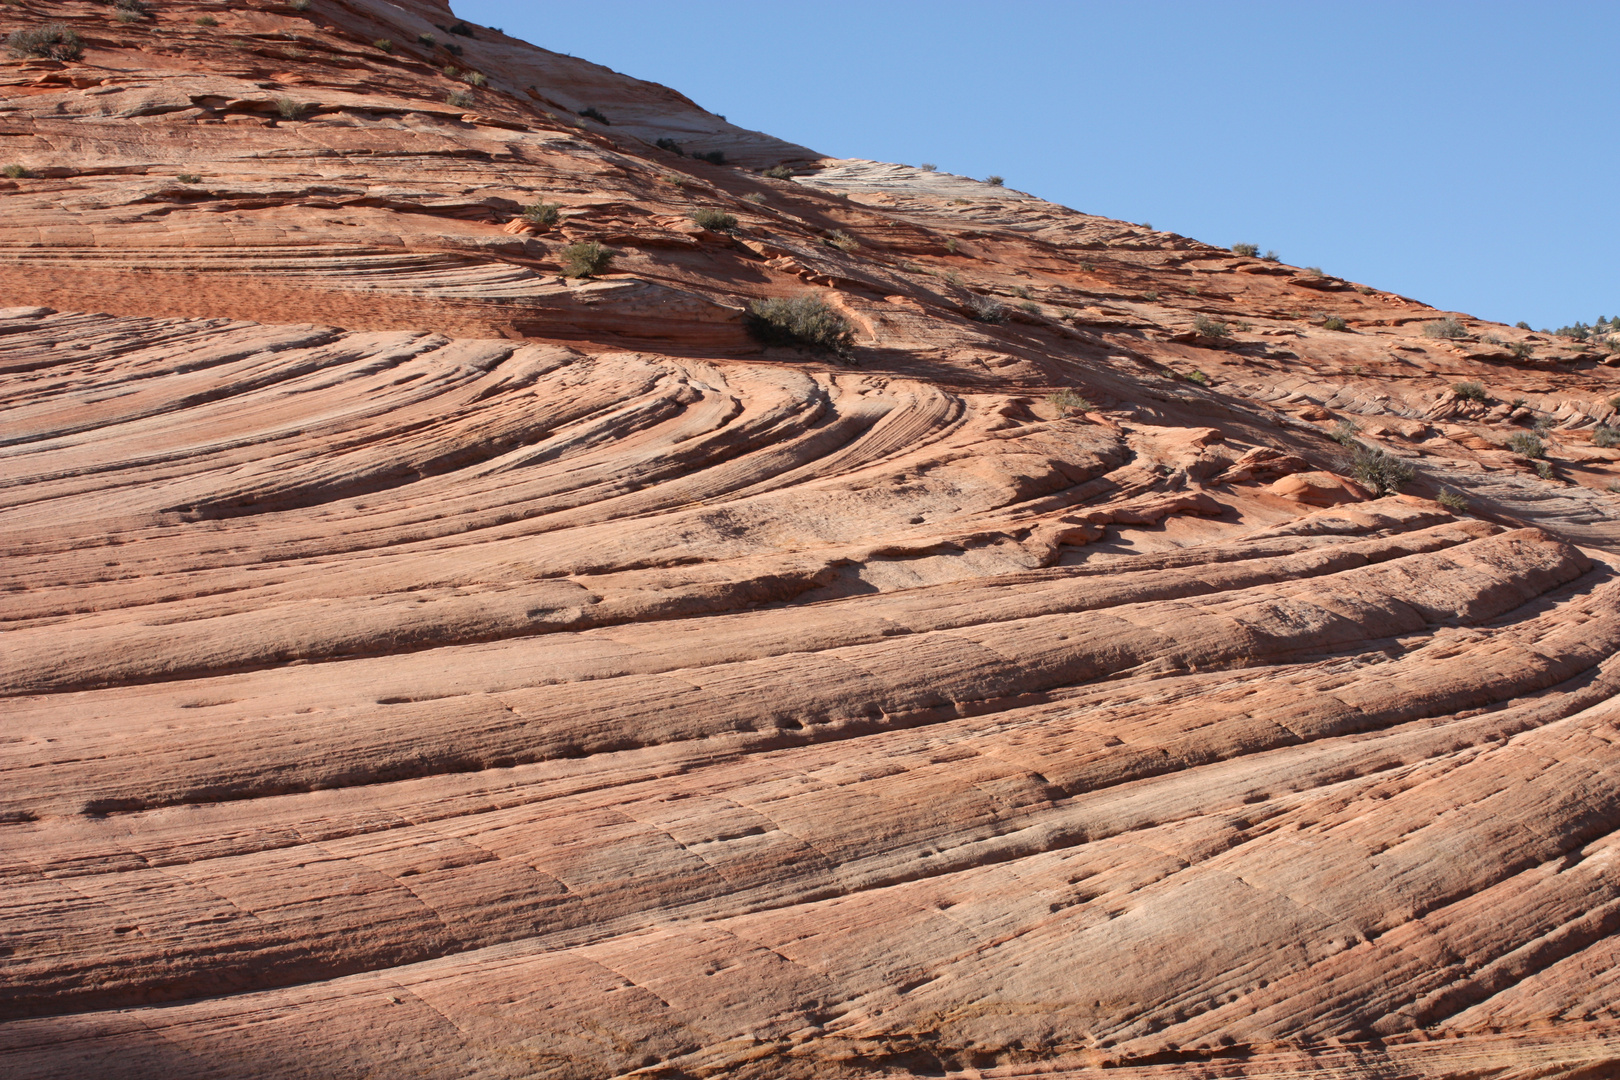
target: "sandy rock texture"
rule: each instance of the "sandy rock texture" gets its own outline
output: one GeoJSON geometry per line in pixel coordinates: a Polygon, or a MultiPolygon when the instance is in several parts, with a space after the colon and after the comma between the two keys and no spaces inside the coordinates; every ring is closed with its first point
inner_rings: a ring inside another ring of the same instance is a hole
{"type": "Polygon", "coordinates": [[[1595,1080],[1620,1070],[1620,449],[1605,446],[1620,400],[1615,355],[935,171],[822,156],[707,113],[676,93],[464,23],[434,0],[114,6],[25,1],[0,8],[0,33],[58,19],[85,42],[79,59],[8,58],[0,70],[0,231],[0,1074],[9,1078],[472,1077],[1470,1078],[1595,1080]],[[753,300],[815,295],[853,328],[846,352],[759,345],[747,328],[753,300]],[[568,275],[567,245],[596,241],[615,256],[593,279],[568,275]],[[1354,463],[1378,452],[1411,473],[1387,492],[1354,463]],[[1544,459],[1507,445],[1534,431],[1544,459]]]}

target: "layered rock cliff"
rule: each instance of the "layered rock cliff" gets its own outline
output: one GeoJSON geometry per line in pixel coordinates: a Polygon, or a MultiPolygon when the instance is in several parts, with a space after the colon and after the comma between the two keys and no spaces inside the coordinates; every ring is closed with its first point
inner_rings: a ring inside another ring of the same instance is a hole
{"type": "Polygon", "coordinates": [[[911,1077],[1601,1077],[1620,1069],[1620,659],[1620,468],[1614,355],[968,179],[899,165],[840,160],[726,123],[673,92],[467,24],[437,2],[34,4],[0,7],[0,32],[58,24],[81,45],[0,68],[0,481],[0,1071],[12,1077],[911,1077]],[[851,327],[848,349],[764,346],[748,330],[752,301],[811,295],[851,327]],[[568,277],[567,246],[595,241],[614,256],[593,278],[568,277]]]}

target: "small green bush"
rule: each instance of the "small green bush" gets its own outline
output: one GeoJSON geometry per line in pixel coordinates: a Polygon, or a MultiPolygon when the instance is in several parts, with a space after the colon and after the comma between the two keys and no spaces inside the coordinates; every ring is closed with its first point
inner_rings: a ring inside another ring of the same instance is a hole
{"type": "Polygon", "coordinates": [[[447,65],[441,70],[446,77],[452,79],[456,79],[460,77],[462,73],[460,69],[453,65],[447,65]]]}
{"type": "Polygon", "coordinates": [[[1224,340],[1230,336],[1230,331],[1227,324],[1200,314],[1194,321],[1194,329],[1200,337],[1215,341],[1224,340]]]}
{"type": "Polygon", "coordinates": [[[817,296],[805,295],[795,297],[762,299],[751,302],[745,323],[750,333],[765,345],[797,346],[838,353],[846,351],[852,343],[853,333],[849,323],[817,296]]]}
{"type": "Polygon", "coordinates": [[[142,13],[131,10],[121,9],[114,12],[114,17],[115,21],[121,24],[128,24],[141,21],[145,17],[142,13]]]}
{"type": "Polygon", "coordinates": [[[470,91],[457,89],[449,92],[446,97],[446,104],[453,108],[464,109],[472,107],[477,99],[470,91]]]}
{"type": "Polygon", "coordinates": [[[1593,431],[1592,440],[1593,445],[1600,448],[1611,448],[1620,446],[1620,429],[1600,425],[1593,431]]]}
{"type": "Polygon", "coordinates": [[[1515,327],[1529,332],[1532,328],[1528,322],[1522,320],[1515,323],[1515,327]]]}
{"type": "Polygon", "coordinates": [[[780,164],[764,170],[763,175],[770,178],[781,180],[790,180],[795,174],[786,166],[780,164]]]}
{"type": "Polygon", "coordinates": [[[1463,381],[1452,384],[1451,388],[1457,397],[1461,399],[1482,403],[1486,403],[1489,399],[1486,389],[1483,384],[1476,381],[1463,381]]]}
{"type": "Polygon", "coordinates": [[[690,216],[695,223],[704,229],[716,232],[729,232],[737,227],[738,221],[734,215],[714,208],[700,208],[693,211],[690,216]]]}
{"type": "Polygon", "coordinates": [[[1004,185],[1004,178],[998,175],[992,175],[987,177],[985,182],[989,185],[999,187],[1004,185]]]}
{"type": "Polygon", "coordinates": [[[1467,499],[1458,492],[1447,490],[1439,493],[1436,497],[1435,501],[1452,512],[1466,512],[1469,506],[1467,499]]]}
{"type": "Polygon", "coordinates": [[[767,202],[766,196],[760,192],[753,192],[744,197],[746,200],[752,203],[763,205],[767,202]]]}
{"type": "Polygon", "coordinates": [[[1549,480],[1554,478],[1554,470],[1551,462],[1544,460],[1534,460],[1533,465],[1538,475],[1543,479],[1549,480]]]}
{"type": "Polygon", "coordinates": [[[675,140],[665,137],[656,139],[654,145],[658,148],[684,157],[685,153],[682,147],[675,140]]]}
{"type": "Polygon", "coordinates": [[[14,55],[21,57],[35,57],[59,60],[77,60],[82,56],[83,44],[75,31],[61,23],[46,23],[34,28],[14,30],[7,38],[7,49],[14,55]]]}
{"type": "Polygon", "coordinates": [[[471,27],[459,20],[456,24],[450,27],[448,32],[452,34],[471,38],[476,37],[471,27]]]}
{"type": "Polygon", "coordinates": [[[1259,249],[1257,245],[1250,243],[1237,243],[1232,245],[1231,250],[1236,255],[1246,257],[1256,257],[1259,253],[1259,249]]]}
{"type": "Polygon", "coordinates": [[[191,185],[192,184],[197,184],[201,182],[201,177],[199,174],[187,173],[179,173],[176,178],[179,183],[191,185]]]}
{"type": "Polygon", "coordinates": [[[1144,300],[1151,302],[1157,302],[1160,298],[1160,294],[1156,291],[1147,291],[1142,294],[1144,300]]]}
{"type": "Polygon", "coordinates": [[[113,0],[115,9],[134,12],[138,15],[145,15],[150,14],[149,5],[143,0],[113,0]]]}
{"type": "Polygon", "coordinates": [[[278,114],[282,119],[293,120],[301,118],[305,113],[309,106],[290,97],[282,96],[275,99],[274,104],[278,114]]]}
{"type": "Polygon", "coordinates": [[[556,225],[559,219],[560,205],[541,201],[522,208],[522,215],[530,223],[543,227],[550,227],[556,225]]]}
{"type": "Polygon", "coordinates": [[[564,247],[560,253],[566,275],[570,277],[581,278],[595,277],[607,270],[614,256],[613,252],[596,241],[582,241],[564,247]]]}
{"type": "Polygon", "coordinates": [[[589,106],[579,111],[579,116],[591,119],[605,126],[611,126],[611,123],[606,116],[593,106],[589,106]]]}
{"type": "Polygon", "coordinates": [[[1065,415],[1094,411],[1096,406],[1082,395],[1071,389],[1065,389],[1046,396],[1046,401],[1058,410],[1061,415],[1065,415]]]}
{"type": "Polygon", "coordinates": [[[924,162],[919,167],[921,171],[931,173],[937,171],[938,167],[936,164],[924,162]]]}
{"type": "Polygon", "coordinates": [[[436,44],[436,36],[429,32],[418,34],[417,39],[418,43],[431,48],[436,44]]]}
{"type": "Polygon", "coordinates": [[[1545,457],[1545,445],[1542,439],[1533,433],[1519,432],[1508,438],[1507,447],[1513,452],[1530,459],[1541,459],[1545,457]]]}
{"type": "Polygon", "coordinates": [[[1280,257],[1276,251],[1268,249],[1260,258],[1264,261],[1276,263],[1280,261],[1280,257]]]}
{"type": "Polygon", "coordinates": [[[374,47],[386,53],[392,53],[394,48],[393,40],[386,38],[379,38],[372,43],[374,47]]]}
{"type": "Polygon", "coordinates": [[[1348,330],[1348,323],[1343,319],[1336,316],[1328,316],[1323,323],[1323,329],[1330,331],[1336,331],[1343,332],[1348,330]]]}
{"type": "Polygon", "coordinates": [[[1200,370],[1195,369],[1185,377],[1190,381],[1206,387],[1210,383],[1210,379],[1208,375],[1200,370]]]}
{"type": "Polygon", "coordinates": [[[1414,469],[1400,459],[1381,449],[1357,445],[1350,467],[1353,477],[1373,490],[1379,497],[1395,494],[1415,477],[1414,469]]]}
{"type": "Polygon", "coordinates": [[[465,81],[469,84],[475,87],[482,87],[488,84],[488,78],[484,73],[475,71],[466,72],[465,81]]]}
{"type": "Polygon", "coordinates": [[[288,6],[295,11],[307,11],[310,6],[310,0],[289,0],[288,6]]]}
{"type": "Polygon", "coordinates": [[[195,18],[195,24],[202,27],[214,27],[219,25],[217,18],[211,15],[205,15],[195,18]]]}
{"type": "Polygon", "coordinates": [[[30,176],[30,172],[26,167],[19,164],[11,164],[4,167],[3,173],[7,178],[14,179],[26,178],[30,176]]]}
{"type": "Polygon", "coordinates": [[[1538,417],[1533,424],[1533,428],[1538,435],[1545,435],[1552,431],[1555,426],[1555,422],[1549,417],[1538,417]]]}
{"type": "Polygon", "coordinates": [[[1467,329],[1455,318],[1448,316],[1437,321],[1425,324],[1422,331],[1423,335],[1427,337],[1441,339],[1462,339],[1468,336],[1467,329]]]}
{"type": "Polygon", "coordinates": [[[992,324],[996,324],[1004,322],[1007,316],[1004,306],[990,297],[975,295],[967,301],[967,313],[969,317],[977,321],[992,324]]]}
{"type": "Polygon", "coordinates": [[[1038,315],[1042,312],[1040,306],[1032,300],[1025,300],[1018,305],[1019,309],[1027,314],[1034,315],[1038,315]]]}
{"type": "Polygon", "coordinates": [[[1509,352],[1517,359],[1526,359],[1532,355],[1534,347],[1530,343],[1521,341],[1512,343],[1508,345],[1509,352]]]}

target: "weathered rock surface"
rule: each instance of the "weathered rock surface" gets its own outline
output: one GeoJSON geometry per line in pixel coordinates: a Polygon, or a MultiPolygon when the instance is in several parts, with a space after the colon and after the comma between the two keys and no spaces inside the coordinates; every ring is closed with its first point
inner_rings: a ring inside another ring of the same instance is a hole
{"type": "Polygon", "coordinates": [[[940,173],[818,155],[709,115],[676,93],[468,26],[435,1],[317,0],[307,7],[168,3],[128,22],[92,2],[0,7],[0,30],[60,17],[88,44],[80,61],[10,60],[0,71],[0,152],[30,172],[0,187],[0,861],[0,1073],[8,1077],[1420,1077],[1581,1078],[1620,1075],[1620,454],[1591,440],[1615,416],[1620,373],[1578,347],[1464,318],[1470,341],[1424,337],[1425,305],[940,173]],[[756,346],[743,325],[752,298],[818,294],[856,330],[847,356],[756,346]],[[1398,495],[1354,481],[1345,441],[1403,458],[1416,476],[1398,495]],[[585,239],[618,252],[598,280],[564,278],[560,247],[585,239]],[[1540,420],[1551,477],[1504,445],[1540,420]],[[526,224],[522,206],[559,203],[556,227],[526,224]],[[695,226],[700,207],[735,215],[730,233],[695,226]]]}

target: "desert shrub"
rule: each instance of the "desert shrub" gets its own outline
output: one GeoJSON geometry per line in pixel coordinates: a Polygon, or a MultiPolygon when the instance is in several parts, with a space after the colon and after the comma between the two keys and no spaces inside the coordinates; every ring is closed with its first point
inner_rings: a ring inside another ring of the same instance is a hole
{"type": "Polygon", "coordinates": [[[393,40],[386,38],[380,38],[373,42],[374,47],[386,53],[392,53],[394,48],[393,40]]]}
{"type": "Polygon", "coordinates": [[[753,192],[744,197],[746,200],[752,203],[763,205],[767,202],[766,196],[760,192],[753,192]]]}
{"type": "Polygon", "coordinates": [[[308,109],[308,105],[290,97],[282,96],[274,99],[274,105],[279,116],[284,119],[293,120],[301,118],[308,109]]]}
{"type": "Polygon", "coordinates": [[[1151,302],[1157,302],[1160,298],[1160,294],[1156,291],[1147,291],[1142,294],[1144,300],[1151,302]]]}
{"type": "Polygon", "coordinates": [[[1620,429],[1613,428],[1605,425],[1600,425],[1593,431],[1592,442],[1594,446],[1602,448],[1611,448],[1620,446],[1620,429]]]}
{"type": "Polygon", "coordinates": [[[991,186],[1004,186],[1004,178],[998,175],[992,175],[987,177],[985,182],[991,186]]]}
{"type": "Polygon", "coordinates": [[[139,15],[145,15],[150,14],[149,6],[145,0],[114,0],[113,5],[115,9],[125,11],[132,11],[139,15]]]}
{"type": "Polygon", "coordinates": [[[1532,355],[1534,348],[1529,342],[1513,342],[1507,346],[1510,353],[1517,359],[1525,359],[1532,355]]]}
{"type": "Polygon", "coordinates": [[[538,226],[549,227],[556,225],[559,219],[560,205],[542,201],[526,206],[522,210],[522,215],[528,221],[538,226]]]}
{"type": "Polygon", "coordinates": [[[655,141],[655,146],[666,151],[676,154],[680,156],[685,156],[685,153],[681,146],[675,140],[665,137],[661,137],[655,141]]]}
{"type": "Polygon", "coordinates": [[[436,44],[436,36],[429,32],[418,34],[417,39],[418,43],[431,48],[436,44]]]}
{"type": "Polygon", "coordinates": [[[1482,383],[1475,381],[1463,381],[1452,384],[1451,388],[1457,397],[1461,399],[1484,403],[1489,400],[1486,390],[1482,383]]]}
{"type": "Polygon", "coordinates": [[[1025,300],[1018,305],[1019,309],[1027,314],[1034,315],[1039,315],[1041,310],[1038,304],[1032,300],[1025,300]]]}
{"type": "Polygon", "coordinates": [[[611,123],[606,116],[593,106],[578,111],[580,116],[591,119],[606,126],[611,126],[611,123]]]}
{"type": "Polygon", "coordinates": [[[1533,427],[1536,433],[1544,436],[1554,429],[1556,423],[1549,417],[1539,417],[1534,422],[1533,427]]]}
{"type": "Polygon", "coordinates": [[[114,12],[114,17],[115,21],[121,24],[128,24],[138,22],[146,16],[134,10],[120,9],[114,12]]]}
{"type": "Polygon", "coordinates": [[[1004,322],[1006,318],[1006,311],[1004,306],[990,297],[975,295],[967,301],[967,313],[969,317],[977,321],[993,324],[1004,322]]]}
{"type": "Polygon", "coordinates": [[[1437,495],[1435,501],[1447,509],[1454,512],[1465,512],[1469,506],[1467,499],[1457,491],[1444,490],[1437,495]]]}
{"type": "Polygon", "coordinates": [[[855,251],[860,247],[859,243],[853,236],[842,230],[833,230],[825,241],[829,245],[847,252],[855,251]]]}
{"type": "Polygon", "coordinates": [[[296,11],[306,11],[309,9],[311,0],[289,0],[288,6],[296,11]]]}
{"type": "Polygon", "coordinates": [[[464,22],[460,21],[449,28],[448,32],[452,34],[471,38],[475,37],[474,33],[471,27],[464,22]]]}
{"type": "Polygon", "coordinates": [[[202,27],[214,27],[219,25],[217,18],[211,15],[205,15],[195,18],[195,24],[202,27]]]}
{"type": "Polygon", "coordinates": [[[1186,378],[1190,381],[1200,385],[1207,386],[1210,382],[1209,376],[1200,370],[1196,369],[1186,375],[1186,378]]]}
{"type": "Polygon", "coordinates": [[[1575,324],[1561,327],[1554,331],[1556,335],[1584,342],[1591,338],[1592,327],[1578,320],[1575,324]]]}
{"type": "Polygon", "coordinates": [[[924,162],[919,167],[921,171],[932,173],[937,171],[938,167],[936,164],[924,162]]]}
{"type": "Polygon", "coordinates": [[[955,254],[959,252],[960,242],[956,237],[947,237],[944,243],[946,251],[951,254],[955,254]]]}
{"type": "Polygon", "coordinates": [[[1280,257],[1276,251],[1268,249],[1264,254],[1260,256],[1262,260],[1275,263],[1280,261],[1280,257]]]}
{"type": "Polygon", "coordinates": [[[1323,270],[1317,266],[1310,266],[1303,268],[1302,275],[1311,278],[1322,278],[1326,276],[1323,270]]]}
{"type": "Polygon", "coordinates": [[[446,104],[454,108],[459,108],[463,109],[472,107],[476,101],[475,97],[470,91],[457,89],[449,92],[446,97],[446,104]]]}
{"type": "Polygon", "coordinates": [[[565,272],[569,277],[584,278],[593,277],[606,271],[615,255],[612,251],[595,241],[581,241],[562,248],[560,254],[565,272]]]}
{"type": "Polygon", "coordinates": [[[1514,324],[1516,328],[1528,331],[1532,329],[1528,322],[1521,320],[1514,324]]]}
{"type": "Polygon", "coordinates": [[[37,57],[60,60],[78,60],[83,53],[83,45],[75,31],[61,23],[46,23],[37,27],[21,29],[12,32],[7,39],[7,48],[12,54],[22,57],[37,57]]]}
{"type": "Polygon", "coordinates": [[[1545,458],[1545,444],[1539,436],[1526,432],[1519,432],[1508,438],[1507,447],[1513,452],[1532,460],[1545,458]]]}
{"type": "Polygon", "coordinates": [[[460,69],[454,65],[446,65],[441,71],[447,78],[454,79],[459,78],[462,73],[460,69]]]}
{"type": "Polygon", "coordinates": [[[1440,339],[1460,339],[1468,337],[1467,329],[1455,318],[1448,316],[1437,321],[1425,324],[1422,330],[1423,336],[1440,339]]]}
{"type": "Polygon", "coordinates": [[[26,167],[19,164],[11,164],[4,167],[3,173],[7,178],[16,179],[26,178],[31,174],[26,167]]]}
{"type": "Polygon", "coordinates": [[[1358,425],[1346,420],[1340,420],[1331,435],[1334,440],[1347,447],[1353,446],[1361,430],[1358,425]]]}
{"type": "Polygon", "coordinates": [[[1199,336],[1216,341],[1226,339],[1231,335],[1227,324],[1200,314],[1194,321],[1194,328],[1199,336]]]}
{"type": "Polygon", "coordinates": [[[1554,470],[1551,462],[1544,460],[1534,460],[1533,465],[1537,473],[1541,478],[1550,480],[1554,478],[1554,470]]]}
{"type": "Polygon", "coordinates": [[[1331,331],[1338,331],[1342,332],[1348,330],[1348,323],[1343,319],[1336,316],[1328,316],[1323,323],[1323,329],[1331,331]]]}
{"type": "Polygon", "coordinates": [[[441,47],[452,55],[459,58],[463,55],[463,49],[460,45],[452,43],[444,43],[441,47]]]}
{"type": "Polygon", "coordinates": [[[1046,396],[1046,401],[1058,410],[1061,415],[1068,415],[1079,412],[1087,412],[1095,410],[1095,405],[1082,395],[1071,389],[1065,389],[1046,396]]]}
{"type": "Polygon", "coordinates": [[[1357,292],[1363,295],[1372,295],[1375,291],[1373,288],[1365,285],[1357,285],[1355,288],[1357,292]]]}
{"type": "Polygon", "coordinates": [[[1380,497],[1397,493],[1402,487],[1413,480],[1415,472],[1412,467],[1386,451],[1362,445],[1357,445],[1350,466],[1351,476],[1374,491],[1380,497]]]}
{"type": "Polygon", "coordinates": [[[724,153],[718,150],[697,153],[693,155],[696,159],[704,161],[714,165],[721,166],[726,165],[726,159],[724,153]]]}
{"type": "Polygon", "coordinates": [[[696,224],[705,229],[717,232],[728,232],[736,228],[738,221],[734,215],[714,208],[700,208],[691,212],[691,218],[696,224]]]}
{"type": "Polygon", "coordinates": [[[758,340],[767,345],[798,346],[841,353],[852,344],[853,334],[850,324],[817,296],[804,295],[790,298],[781,297],[755,300],[750,304],[745,321],[748,330],[758,340]]]}
{"type": "Polygon", "coordinates": [[[1259,253],[1259,249],[1257,245],[1250,243],[1237,243],[1232,245],[1231,249],[1234,254],[1245,257],[1256,257],[1259,253]]]}
{"type": "Polygon", "coordinates": [[[465,81],[469,84],[475,87],[482,87],[488,84],[488,79],[486,75],[480,72],[472,71],[466,73],[465,77],[465,81]]]}
{"type": "Polygon", "coordinates": [[[183,184],[197,184],[201,182],[201,177],[199,174],[187,173],[179,173],[176,179],[183,184]]]}
{"type": "Polygon", "coordinates": [[[764,170],[763,175],[770,178],[782,180],[787,180],[792,178],[794,174],[787,166],[779,164],[764,170]]]}

